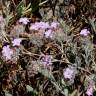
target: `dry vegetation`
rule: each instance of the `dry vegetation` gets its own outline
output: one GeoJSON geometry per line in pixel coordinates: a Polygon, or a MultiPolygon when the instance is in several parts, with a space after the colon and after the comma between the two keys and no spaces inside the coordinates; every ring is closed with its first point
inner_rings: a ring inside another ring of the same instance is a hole
{"type": "Polygon", "coordinates": [[[0,96],[96,96],[96,39],[96,0],[0,0],[0,96]]]}

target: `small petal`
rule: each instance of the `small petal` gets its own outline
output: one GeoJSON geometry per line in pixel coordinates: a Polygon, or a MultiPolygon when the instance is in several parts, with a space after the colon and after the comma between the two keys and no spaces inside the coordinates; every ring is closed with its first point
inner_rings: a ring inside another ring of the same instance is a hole
{"type": "Polygon", "coordinates": [[[11,59],[13,54],[13,50],[9,48],[11,47],[8,45],[6,46],[4,46],[2,52],[3,56],[6,57],[6,60],[11,59]]]}
{"type": "Polygon", "coordinates": [[[92,96],[93,94],[93,88],[91,87],[92,88],[88,88],[86,92],[86,93],[88,96],[92,96]]]}
{"type": "Polygon", "coordinates": [[[82,29],[80,33],[80,35],[87,36],[90,32],[86,29],[82,29]]]}
{"type": "Polygon", "coordinates": [[[13,46],[20,46],[20,44],[22,40],[21,38],[17,38],[12,41],[13,46]]]}
{"type": "Polygon", "coordinates": [[[52,38],[53,37],[52,30],[50,29],[45,32],[45,37],[48,38],[52,38]]]}
{"type": "Polygon", "coordinates": [[[42,28],[45,29],[50,28],[48,21],[47,23],[46,21],[42,28]]]}
{"type": "Polygon", "coordinates": [[[23,17],[19,19],[19,22],[25,24],[23,25],[27,25],[29,21],[28,19],[29,18],[23,17]]]}
{"type": "Polygon", "coordinates": [[[74,70],[70,68],[67,68],[65,69],[63,74],[65,79],[71,79],[74,73],[74,70]]]}
{"type": "Polygon", "coordinates": [[[37,25],[33,24],[31,24],[30,29],[31,30],[33,30],[38,31],[39,29],[39,27],[37,25]]]}
{"type": "Polygon", "coordinates": [[[48,28],[50,28],[49,23],[48,22],[44,22],[40,21],[42,22],[36,22],[32,24],[31,25],[30,30],[35,30],[44,29],[44,30],[48,28]]]}
{"type": "Polygon", "coordinates": [[[42,62],[45,66],[48,65],[52,64],[52,56],[50,55],[44,55],[42,59],[41,60],[42,62]]]}
{"type": "Polygon", "coordinates": [[[59,24],[60,23],[54,22],[51,23],[51,28],[52,28],[56,29],[59,24]]]}

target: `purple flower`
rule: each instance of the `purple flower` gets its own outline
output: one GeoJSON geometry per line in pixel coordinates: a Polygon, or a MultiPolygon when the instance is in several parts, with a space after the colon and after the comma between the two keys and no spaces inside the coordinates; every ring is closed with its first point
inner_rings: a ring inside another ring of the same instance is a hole
{"type": "Polygon", "coordinates": [[[43,29],[45,29],[50,28],[50,27],[48,22],[44,22],[42,26],[40,27],[43,29]]]}
{"type": "Polygon", "coordinates": [[[93,94],[93,87],[91,87],[87,89],[86,93],[88,96],[92,96],[93,94]]]}
{"type": "Polygon", "coordinates": [[[58,22],[52,22],[51,24],[51,28],[52,28],[56,29],[59,24],[58,22]]]}
{"type": "Polygon", "coordinates": [[[90,32],[86,29],[82,29],[80,33],[80,35],[87,36],[90,32]]]}
{"type": "Polygon", "coordinates": [[[65,68],[63,72],[64,78],[66,79],[70,79],[70,80],[75,78],[76,73],[77,75],[77,70],[76,69],[72,67],[67,67],[69,68],[65,68]]]}
{"type": "Polygon", "coordinates": [[[40,29],[44,29],[44,30],[50,27],[48,22],[44,22],[40,21],[42,22],[36,22],[32,24],[31,25],[30,30],[36,30],[36,31],[40,29]]]}
{"type": "Polygon", "coordinates": [[[37,22],[35,23],[38,27],[42,29],[46,29],[50,27],[48,22],[44,22],[40,21],[42,22],[37,22]]]}
{"type": "Polygon", "coordinates": [[[67,68],[65,69],[63,74],[65,79],[71,79],[73,75],[74,72],[75,71],[69,68],[67,68]]]}
{"type": "Polygon", "coordinates": [[[13,50],[9,48],[11,47],[8,45],[6,46],[4,46],[2,50],[2,53],[5,58],[6,56],[6,60],[10,60],[11,59],[13,54],[13,50]]]}
{"type": "Polygon", "coordinates": [[[31,30],[39,31],[37,30],[39,30],[39,26],[38,26],[35,24],[31,24],[30,29],[31,30]]]}
{"type": "Polygon", "coordinates": [[[15,46],[20,46],[20,44],[22,40],[21,38],[17,38],[12,41],[14,47],[15,46]]]}
{"type": "Polygon", "coordinates": [[[86,93],[88,96],[93,96],[94,87],[95,83],[93,80],[90,80],[89,84],[87,88],[86,93]]]}
{"type": "Polygon", "coordinates": [[[31,25],[30,30],[34,30],[38,31],[39,29],[43,29],[46,30],[44,29],[49,29],[53,28],[56,29],[59,24],[60,23],[54,22],[52,22],[50,26],[49,23],[50,22],[44,22],[40,21],[42,22],[36,22],[32,24],[31,25]]]}
{"type": "Polygon", "coordinates": [[[47,65],[51,65],[52,63],[52,56],[50,55],[44,55],[41,60],[44,65],[46,66],[47,65]]]}
{"type": "Polygon", "coordinates": [[[19,22],[25,24],[23,25],[27,25],[29,21],[28,19],[29,18],[23,17],[19,19],[19,22]]]}
{"type": "Polygon", "coordinates": [[[46,38],[52,38],[53,37],[53,33],[51,29],[47,30],[44,34],[46,38]]]}

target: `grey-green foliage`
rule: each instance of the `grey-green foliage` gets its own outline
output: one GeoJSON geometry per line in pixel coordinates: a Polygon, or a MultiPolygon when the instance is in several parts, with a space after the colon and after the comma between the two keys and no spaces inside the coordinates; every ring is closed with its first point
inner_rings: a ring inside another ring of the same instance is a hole
{"type": "Polygon", "coordinates": [[[8,41],[8,40],[6,32],[6,21],[4,17],[3,19],[0,23],[0,40],[4,42],[5,41],[9,42],[8,41]]]}
{"type": "Polygon", "coordinates": [[[94,31],[96,34],[96,18],[94,16],[93,18],[89,18],[89,23],[91,24],[94,31]]]}
{"type": "Polygon", "coordinates": [[[92,41],[91,43],[89,38],[85,38],[85,40],[83,37],[83,39],[82,43],[83,41],[82,46],[83,51],[84,49],[85,54],[82,54],[83,57],[85,61],[85,63],[89,65],[92,61],[93,55],[93,46],[92,41]]]}
{"type": "Polygon", "coordinates": [[[15,27],[14,25],[13,31],[12,29],[10,35],[14,37],[19,37],[21,33],[22,35],[25,31],[25,26],[21,25],[16,25],[15,27]]]}
{"type": "Polygon", "coordinates": [[[42,38],[36,35],[34,35],[30,37],[30,43],[31,43],[39,47],[41,47],[43,45],[43,41],[42,38]]]}
{"type": "Polygon", "coordinates": [[[10,4],[12,3],[9,1],[5,1],[5,6],[3,6],[3,14],[5,14],[6,18],[5,19],[6,23],[5,21],[7,28],[8,26],[8,25],[11,21],[11,20],[14,16],[12,12],[11,11],[10,4]]]}
{"type": "Polygon", "coordinates": [[[31,87],[33,86],[27,85],[26,86],[27,93],[29,93],[33,96],[37,96],[38,92],[31,87]]]}
{"type": "Polygon", "coordinates": [[[5,96],[14,96],[8,92],[9,91],[4,90],[5,94],[5,96]]]}
{"type": "Polygon", "coordinates": [[[58,28],[60,29],[56,32],[58,33],[55,33],[55,40],[59,42],[66,42],[64,41],[69,42],[70,42],[71,39],[72,41],[72,36],[68,36],[69,32],[70,34],[71,28],[70,26],[66,24],[66,22],[61,19],[59,21],[60,25],[59,26],[63,29],[58,28]]]}

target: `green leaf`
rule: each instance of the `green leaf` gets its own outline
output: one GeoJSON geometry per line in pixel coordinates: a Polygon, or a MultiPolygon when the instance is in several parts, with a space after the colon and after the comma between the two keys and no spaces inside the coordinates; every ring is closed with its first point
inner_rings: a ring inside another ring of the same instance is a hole
{"type": "Polygon", "coordinates": [[[23,11],[22,7],[24,7],[24,3],[23,0],[17,5],[16,10],[17,14],[17,18],[21,17],[22,13],[22,9],[23,11]]]}
{"type": "Polygon", "coordinates": [[[26,7],[23,1],[21,1],[18,5],[16,9],[17,13],[17,18],[18,18],[25,15],[29,13],[31,13],[32,9],[31,7],[31,3],[29,3],[26,7]]]}

